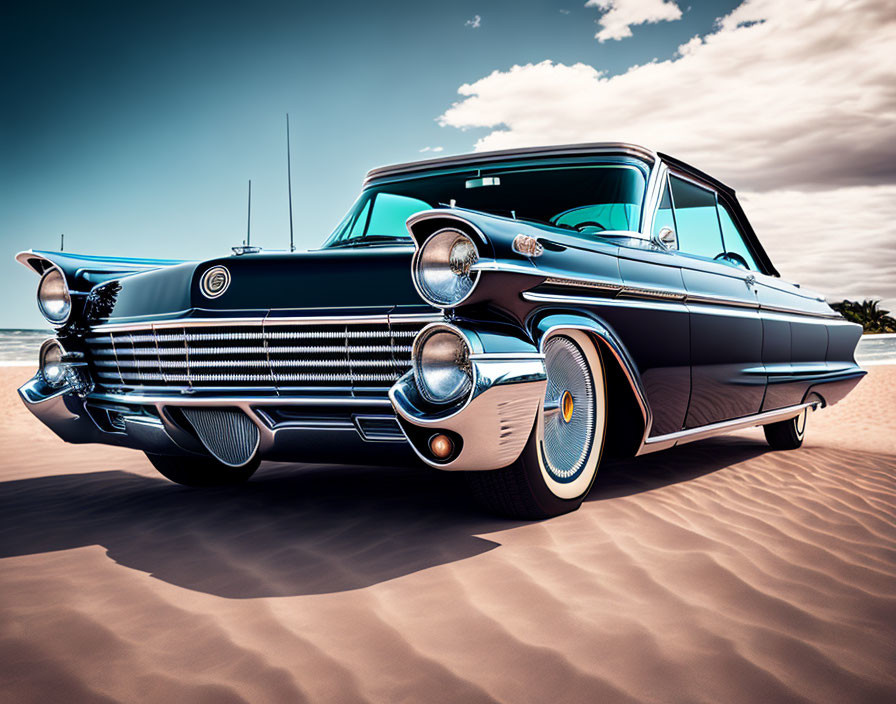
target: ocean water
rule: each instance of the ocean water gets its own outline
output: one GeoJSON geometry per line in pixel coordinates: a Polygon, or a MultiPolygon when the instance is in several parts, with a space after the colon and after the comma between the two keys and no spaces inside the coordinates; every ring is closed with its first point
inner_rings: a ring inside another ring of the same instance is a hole
{"type": "Polygon", "coordinates": [[[53,330],[42,330],[0,329],[0,366],[5,366],[18,364],[37,366],[38,353],[42,342],[53,336],[53,330]]]}
{"type": "MultiPolygon", "coordinates": [[[[54,334],[51,330],[0,329],[0,366],[18,365],[27,366],[36,365],[39,349],[42,342],[54,334]]],[[[888,364],[896,364],[896,334],[885,334],[883,335],[866,335],[861,338],[856,354],[856,358],[860,365],[888,364]]]]}

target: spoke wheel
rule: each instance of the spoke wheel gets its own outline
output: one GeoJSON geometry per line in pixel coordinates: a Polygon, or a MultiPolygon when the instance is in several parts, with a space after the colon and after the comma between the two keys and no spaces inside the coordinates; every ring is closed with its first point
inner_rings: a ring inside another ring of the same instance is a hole
{"type": "Polygon", "coordinates": [[[578,508],[594,482],[602,452],[606,422],[606,388],[600,353],[585,332],[577,330],[562,330],[552,335],[543,342],[547,380],[544,402],[538,413],[529,442],[516,462],[502,469],[467,473],[476,498],[491,511],[516,518],[534,519],[555,516],[578,508]]]}
{"type": "Polygon", "coordinates": [[[540,461],[552,491],[563,498],[569,498],[577,491],[567,491],[567,485],[574,485],[584,472],[594,446],[597,410],[594,380],[583,350],[570,338],[565,336],[554,336],[547,341],[544,348],[547,377],[547,385],[542,417],[540,461]]]}

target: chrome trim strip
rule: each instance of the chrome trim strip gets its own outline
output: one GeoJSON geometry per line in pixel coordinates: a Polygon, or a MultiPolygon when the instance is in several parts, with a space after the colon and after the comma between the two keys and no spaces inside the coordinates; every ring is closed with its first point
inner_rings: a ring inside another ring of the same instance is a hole
{"type": "Polygon", "coordinates": [[[554,275],[546,278],[544,284],[604,290],[617,292],[623,290],[623,285],[618,283],[597,280],[577,279],[554,275]]]}
{"type": "Polygon", "coordinates": [[[542,352],[537,352],[528,353],[522,352],[491,353],[481,352],[483,353],[473,353],[468,357],[472,360],[482,361],[497,360],[536,359],[543,360],[545,356],[542,352]]]}
{"type": "Polygon", "coordinates": [[[807,408],[815,409],[821,403],[817,402],[810,402],[784,408],[689,429],[646,439],[636,454],[638,456],[732,431],[789,419],[794,417],[807,408]]]}
{"type": "Polygon", "coordinates": [[[311,325],[389,323],[437,322],[445,320],[445,315],[435,314],[377,314],[362,316],[287,316],[282,317],[272,316],[204,318],[182,318],[131,323],[106,323],[91,327],[91,332],[98,331],[118,332],[132,330],[214,326],[269,325],[311,325]]]}
{"type": "Polygon", "coordinates": [[[365,177],[363,184],[364,189],[373,181],[431,170],[489,163],[499,164],[506,161],[529,157],[599,156],[609,154],[620,154],[640,158],[654,167],[661,160],[656,152],[634,144],[619,142],[604,142],[511,149],[449,156],[439,158],[378,167],[370,170],[365,177]]]}
{"type": "Polygon", "coordinates": [[[625,286],[620,290],[618,295],[652,299],[656,298],[666,300],[686,300],[687,294],[670,290],[665,290],[639,287],[625,286]]]}
{"type": "Polygon", "coordinates": [[[306,396],[258,396],[230,395],[200,396],[184,394],[160,394],[156,395],[136,394],[92,393],[87,397],[86,401],[104,401],[114,403],[182,406],[186,405],[207,406],[214,406],[248,404],[259,407],[275,405],[367,406],[391,406],[389,399],[384,397],[306,396]]]}
{"type": "Polygon", "coordinates": [[[500,262],[494,259],[489,258],[487,259],[481,259],[476,263],[471,266],[471,270],[480,272],[485,271],[493,271],[509,273],[516,273],[537,276],[545,276],[545,274],[537,269],[533,266],[527,266],[511,262],[500,262]]]}
{"type": "Polygon", "coordinates": [[[565,303],[585,305],[594,305],[624,307],[647,307],[657,310],[669,310],[686,311],[685,301],[681,300],[663,299],[652,300],[635,298],[624,298],[578,295],[546,294],[527,291],[522,293],[523,299],[533,302],[554,303],[565,303]]]}
{"type": "Polygon", "coordinates": [[[760,307],[758,301],[754,301],[738,299],[731,299],[721,296],[717,296],[705,294],[688,294],[685,299],[688,303],[708,305],[716,305],[742,307],[756,309],[760,307]]]}
{"type": "MultiPolygon", "coordinates": [[[[570,279],[560,276],[552,276],[545,279],[544,283],[575,288],[586,288],[594,290],[605,290],[617,296],[628,296],[650,300],[677,301],[699,305],[745,308],[795,316],[804,319],[832,320],[837,321],[843,320],[839,314],[826,314],[794,309],[767,306],[746,300],[687,293],[679,291],[626,286],[598,280],[570,279]]],[[[531,289],[521,293],[523,298],[530,301],[583,303],[589,300],[604,301],[608,299],[584,295],[579,296],[571,295],[542,293],[531,289]]]]}
{"type": "Polygon", "coordinates": [[[829,320],[842,320],[849,323],[838,313],[827,314],[825,313],[814,313],[781,307],[759,304],[760,311],[767,311],[773,313],[779,313],[791,315],[796,315],[802,317],[811,317],[829,320]]]}

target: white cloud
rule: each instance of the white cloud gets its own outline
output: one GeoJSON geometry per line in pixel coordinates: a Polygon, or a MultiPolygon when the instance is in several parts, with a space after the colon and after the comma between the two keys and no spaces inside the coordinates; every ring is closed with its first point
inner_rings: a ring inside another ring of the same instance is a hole
{"type": "Polygon", "coordinates": [[[631,26],[647,23],[655,23],[665,21],[674,21],[681,18],[682,12],[674,0],[588,0],[584,7],[596,7],[604,12],[597,22],[602,28],[595,36],[601,43],[610,40],[618,40],[632,36],[631,26]]]}
{"type": "Polygon", "coordinates": [[[477,14],[472,19],[465,21],[465,26],[472,27],[470,28],[476,29],[480,28],[481,24],[481,16],[477,14]]]}
{"type": "Polygon", "coordinates": [[[805,287],[825,294],[828,300],[882,298],[887,309],[896,310],[896,247],[892,223],[896,222],[896,185],[889,185],[847,187],[809,192],[789,190],[777,190],[763,193],[749,192],[739,194],[739,199],[760,239],[783,278],[801,283],[805,287]]]}
{"type": "Polygon", "coordinates": [[[432,152],[436,153],[444,151],[444,147],[440,146],[431,147],[427,146],[418,151],[421,153],[432,152]]]}
{"type": "MultiPolygon", "coordinates": [[[[568,65],[547,61],[498,71],[459,88],[460,99],[439,118],[440,124],[460,128],[492,128],[476,145],[477,150],[590,141],[630,141],[670,153],[751,194],[751,204],[774,203],[778,188],[801,195],[787,201],[793,227],[790,237],[804,249],[780,249],[786,260],[811,262],[791,269],[826,291],[853,291],[853,295],[895,296],[890,282],[896,280],[896,236],[883,236],[895,223],[892,203],[884,207],[893,190],[866,191],[863,186],[896,185],[896,75],[892,58],[896,53],[896,4],[889,0],[748,0],[722,19],[710,35],[693,38],[671,59],[633,67],[614,77],[583,63],[568,65]],[[836,251],[844,237],[859,242],[856,228],[815,227],[823,222],[849,224],[850,217],[861,218],[864,230],[874,233],[875,273],[860,277],[861,266],[873,263],[861,253],[847,250],[832,272],[812,251],[836,251]]],[[[763,226],[773,227],[773,219],[765,219],[756,229],[764,240],[763,226]]]]}

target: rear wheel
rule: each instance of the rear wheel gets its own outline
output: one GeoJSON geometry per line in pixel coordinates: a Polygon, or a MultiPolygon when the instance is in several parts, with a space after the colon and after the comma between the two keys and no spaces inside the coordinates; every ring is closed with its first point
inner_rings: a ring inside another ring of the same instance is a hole
{"type": "Polygon", "coordinates": [[[146,456],[153,465],[163,476],[176,483],[188,486],[200,487],[228,486],[242,483],[249,479],[259,466],[260,461],[256,458],[239,467],[230,466],[211,458],[196,456],[173,456],[152,454],[147,452],[146,456]]]}
{"type": "Polygon", "coordinates": [[[805,433],[808,409],[804,409],[799,415],[793,418],[763,426],[766,440],[773,449],[782,450],[798,449],[802,444],[805,433]]]}
{"type": "Polygon", "coordinates": [[[527,445],[516,462],[502,469],[467,473],[475,497],[491,511],[510,517],[529,519],[547,518],[578,509],[594,482],[601,457],[606,426],[606,399],[605,380],[599,352],[582,331],[570,330],[551,336],[544,344],[547,384],[545,398],[527,445]]]}

